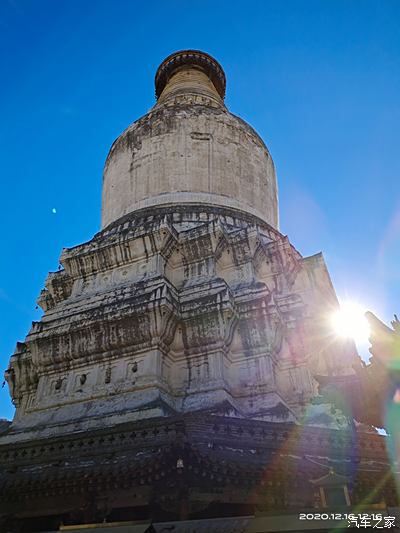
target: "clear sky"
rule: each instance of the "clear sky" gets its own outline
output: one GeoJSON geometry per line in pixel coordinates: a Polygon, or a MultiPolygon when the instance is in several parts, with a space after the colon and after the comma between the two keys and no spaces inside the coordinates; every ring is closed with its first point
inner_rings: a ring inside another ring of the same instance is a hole
{"type": "MultiPolygon", "coordinates": [[[[124,0],[1,0],[0,9],[1,118],[0,123],[1,176],[0,367],[5,370],[17,340],[23,340],[32,322],[42,315],[35,302],[49,270],[56,270],[61,249],[89,240],[100,228],[101,170],[110,145],[120,132],[154,105],[154,73],[160,62],[169,54],[183,48],[201,49],[213,55],[222,64],[227,76],[227,104],[230,110],[250,123],[264,139],[276,164],[279,183],[281,230],[304,256],[323,250],[339,299],[353,298],[388,322],[394,312],[400,313],[400,1],[366,0],[163,1],[139,2],[124,0]]],[[[5,388],[0,391],[0,417],[11,417],[13,411],[5,388]]],[[[365,347],[361,347],[363,358],[369,358],[365,347]]]]}

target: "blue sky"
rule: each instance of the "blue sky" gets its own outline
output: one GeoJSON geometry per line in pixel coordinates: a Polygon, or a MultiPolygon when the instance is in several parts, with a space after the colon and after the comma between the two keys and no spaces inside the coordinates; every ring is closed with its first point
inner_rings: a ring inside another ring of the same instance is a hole
{"type": "MultiPolygon", "coordinates": [[[[186,48],[202,49],[214,55],[224,68],[227,76],[227,106],[247,121],[262,135],[275,161],[279,182],[281,229],[304,256],[323,250],[339,299],[354,298],[387,321],[400,309],[400,65],[400,1],[305,0],[140,2],[121,0],[52,1],[4,0],[0,3],[1,99],[0,143],[2,164],[0,294],[0,368],[5,369],[17,340],[23,340],[32,322],[42,315],[35,302],[49,270],[56,270],[61,250],[90,239],[99,230],[102,168],[109,147],[118,134],[154,104],[153,78],[158,64],[171,52],[186,48]]],[[[5,388],[0,391],[0,417],[11,417],[13,410],[5,388]]],[[[359,349],[367,358],[366,346],[359,349]]]]}

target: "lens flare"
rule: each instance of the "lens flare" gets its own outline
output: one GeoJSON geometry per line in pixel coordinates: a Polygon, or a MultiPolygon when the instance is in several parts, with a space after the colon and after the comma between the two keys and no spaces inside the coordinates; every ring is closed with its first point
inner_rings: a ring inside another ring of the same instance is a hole
{"type": "Polygon", "coordinates": [[[393,398],[393,402],[397,404],[400,404],[400,388],[397,388],[393,398]]]}
{"type": "Polygon", "coordinates": [[[340,309],[333,314],[331,318],[331,324],[336,334],[341,337],[348,338],[352,338],[357,342],[364,343],[367,341],[370,334],[370,330],[368,322],[365,316],[365,310],[361,305],[354,302],[345,302],[341,304],[340,309]]]}

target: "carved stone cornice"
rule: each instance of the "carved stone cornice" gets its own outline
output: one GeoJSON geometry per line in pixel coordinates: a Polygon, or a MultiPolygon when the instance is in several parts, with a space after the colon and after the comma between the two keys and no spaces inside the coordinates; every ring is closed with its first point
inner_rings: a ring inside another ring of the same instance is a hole
{"type": "MultiPolygon", "coordinates": [[[[124,402],[136,416],[161,393],[172,410],[200,409],[227,400],[242,414],[258,416],[264,408],[266,420],[274,420],[280,404],[289,410],[299,405],[299,398],[311,399],[316,389],[312,376],[314,371],[307,362],[315,348],[305,333],[305,326],[315,314],[314,302],[320,298],[319,287],[305,269],[303,259],[284,236],[260,220],[225,209],[186,207],[151,211],[144,211],[125,217],[96,235],[90,242],[63,251],[61,261],[66,269],[50,274],[41,298],[45,312],[41,320],[33,323],[25,342],[26,356],[18,352],[13,357],[6,377],[15,402],[18,406],[17,420],[34,427],[46,420],[57,420],[62,406],[71,423],[79,416],[79,405],[91,412],[96,402],[111,418],[116,394],[123,395],[124,402]],[[300,291],[296,284],[297,276],[304,276],[300,291]],[[295,372],[296,388],[291,384],[295,372]]],[[[319,263],[314,261],[312,266],[318,273],[319,263]]]]}
{"type": "Polygon", "coordinates": [[[213,83],[222,99],[224,99],[226,82],[224,71],[219,63],[210,55],[198,50],[183,50],[169,55],[160,65],[156,73],[155,79],[156,97],[160,96],[166,84],[173,73],[178,69],[185,66],[195,66],[203,70],[213,83]]]}

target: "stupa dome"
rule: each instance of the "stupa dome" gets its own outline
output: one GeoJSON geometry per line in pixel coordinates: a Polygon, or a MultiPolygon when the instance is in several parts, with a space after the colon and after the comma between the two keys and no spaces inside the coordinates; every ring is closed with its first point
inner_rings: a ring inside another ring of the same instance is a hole
{"type": "Polygon", "coordinates": [[[158,68],[155,78],[155,85],[157,102],[151,111],[128,127],[114,142],[107,157],[103,178],[102,223],[103,228],[124,216],[140,209],[189,205],[204,205],[228,208],[255,215],[277,229],[278,223],[278,206],[276,176],[272,159],[262,139],[246,122],[229,112],[224,104],[225,88],[225,74],[218,62],[208,54],[193,50],[186,50],[169,55],[158,68]]]}

